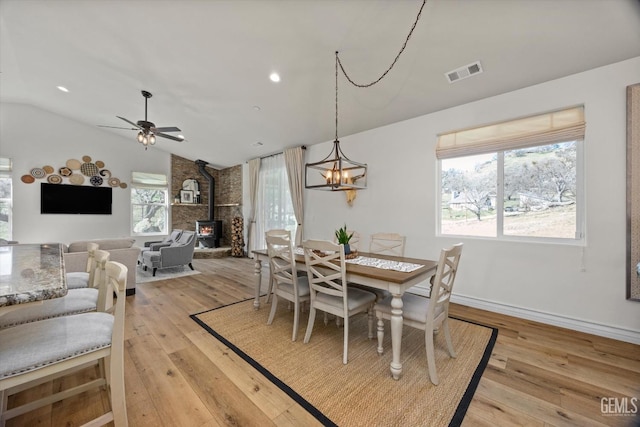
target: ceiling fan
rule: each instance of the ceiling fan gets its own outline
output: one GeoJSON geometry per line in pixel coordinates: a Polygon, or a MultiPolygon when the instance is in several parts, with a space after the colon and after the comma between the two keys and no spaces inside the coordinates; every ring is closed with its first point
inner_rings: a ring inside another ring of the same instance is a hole
{"type": "Polygon", "coordinates": [[[145,99],[145,116],[144,120],[140,120],[135,123],[123,117],[115,116],[135,127],[131,128],[128,128],[112,126],[106,126],[98,125],[101,127],[123,129],[138,130],[137,140],[145,146],[145,151],[149,145],[154,145],[156,141],[156,136],[176,141],[183,141],[184,139],[183,135],[175,136],[166,134],[165,132],[180,132],[181,130],[177,127],[156,127],[154,123],[147,120],[147,101],[153,95],[149,92],[142,89],[141,93],[145,99]]]}

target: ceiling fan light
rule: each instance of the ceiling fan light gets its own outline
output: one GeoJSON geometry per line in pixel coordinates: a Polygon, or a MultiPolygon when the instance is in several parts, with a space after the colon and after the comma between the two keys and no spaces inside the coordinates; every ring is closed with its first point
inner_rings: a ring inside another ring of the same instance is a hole
{"type": "Polygon", "coordinates": [[[151,145],[155,145],[156,141],[155,135],[154,134],[150,134],[148,137],[148,140],[151,145]]]}
{"type": "Polygon", "coordinates": [[[137,136],[137,139],[139,143],[143,143],[144,135],[145,134],[141,131],[140,131],[137,136]]]}

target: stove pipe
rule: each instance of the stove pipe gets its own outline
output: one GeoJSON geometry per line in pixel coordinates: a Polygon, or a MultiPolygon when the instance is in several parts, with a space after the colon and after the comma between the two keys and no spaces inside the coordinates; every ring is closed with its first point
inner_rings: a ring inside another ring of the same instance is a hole
{"type": "Polygon", "coordinates": [[[195,162],[199,168],[199,172],[207,179],[209,183],[208,194],[208,218],[209,222],[214,220],[214,201],[215,183],[215,179],[211,174],[207,172],[205,168],[208,163],[202,160],[196,160],[195,162]]]}

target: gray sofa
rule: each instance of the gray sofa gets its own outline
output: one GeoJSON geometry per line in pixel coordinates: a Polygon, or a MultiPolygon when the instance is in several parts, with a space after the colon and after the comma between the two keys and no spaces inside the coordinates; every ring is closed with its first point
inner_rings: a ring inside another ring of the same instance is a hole
{"type": "Polygon", "coordinates": [[[133,246],[135,239],[131,238],[114,238],[112,239],[99,239],[73,242],[68,245],[63,245],[63,254],[66,272],[85,271],[88,257],[87,247],[87,243],[92,242],[99,244],[99,250],[104,250],[110,253],[110,260],[119,262],[125,265],[128,269],[126,295],[130,295],[135,294],[136,284],[136,270],[138,257],[140,252],[140,248],[133,246]]]}

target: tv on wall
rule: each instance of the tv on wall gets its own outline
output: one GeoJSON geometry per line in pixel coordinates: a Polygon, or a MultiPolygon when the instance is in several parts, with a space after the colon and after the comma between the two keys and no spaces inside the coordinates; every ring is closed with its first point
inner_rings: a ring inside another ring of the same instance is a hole
{"type": "Polygon", "coordinates": [[[99,214],[108,215],[112,214],[112,188],[108,187],[101,187],[70,185],[41,183],[41,214],[99,214]]]}

